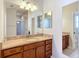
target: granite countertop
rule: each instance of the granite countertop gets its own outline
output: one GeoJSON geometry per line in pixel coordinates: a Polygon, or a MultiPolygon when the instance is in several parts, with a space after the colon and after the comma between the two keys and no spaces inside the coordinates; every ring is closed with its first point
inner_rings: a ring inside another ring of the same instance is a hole
{"type": "Polygon", "coordinates": [[[23,38],[19,39],[21,38],[14,40],[9,40],[5,42],[2,42],[1,46],[2,45],[0,49],[1,50],[10,48],[22,45],[27,44],[29,44],[41,41],[45,40],[52,39],[52,36],[37,36],[33,37],[29,37],[23,38]]]}

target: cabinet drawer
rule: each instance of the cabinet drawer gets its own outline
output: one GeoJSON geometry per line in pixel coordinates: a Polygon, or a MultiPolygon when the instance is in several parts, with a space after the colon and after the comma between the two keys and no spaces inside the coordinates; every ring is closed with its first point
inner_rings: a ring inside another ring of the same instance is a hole
{"type": "Polygon", "coordinates": [[[46,51],[51,50],[52,50],[52,44],[48,44],[47,46],[46,44],[46,51]]]}
{"type": "Polygon", "coordinates": [[[38,42],[36,43],[36,47],[37,47],[45,45],[45,41],[41,41],[43,42],[38,42]]]}
{"type": "Polygon", "coordinates": [[[8,58],[22,58],[22,53],[19,53],[11,56],[5,57],[8,58]]]}
{"type": "Polygon", "coordinates": [[[25,45],[24,47],[24,51],[27,50],[35,48],[35,44],[36,46],[35,42],[34,44],[25,45]]]}
{"type": "Polygon", "coordinates": [[[50,39],[46,41],[46,44],[48,44],[52,43],[52,39],[50,39]]]}
{"type": "Polygon", "coordinates": [[[4,57],[7,56],[20,52],[24,51],[23,50],[22,47],[16,47],[18,48],[14,48],[8,49],[3,51],[4,55],[4,57]]]}

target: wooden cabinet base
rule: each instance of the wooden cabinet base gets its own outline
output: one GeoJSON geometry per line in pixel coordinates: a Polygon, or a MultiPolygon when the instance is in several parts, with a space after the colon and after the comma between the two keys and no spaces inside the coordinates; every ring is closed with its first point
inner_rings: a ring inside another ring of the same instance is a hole
{"type": "Polygon", "coordinates": [[[47,40],[43,41],[30,44],[23,45],[18,47],[8,49],[2,50],[0,52],[0,57],[7,58],[47,58],[51,57],[52,53],[52,39],[47,40]]]}

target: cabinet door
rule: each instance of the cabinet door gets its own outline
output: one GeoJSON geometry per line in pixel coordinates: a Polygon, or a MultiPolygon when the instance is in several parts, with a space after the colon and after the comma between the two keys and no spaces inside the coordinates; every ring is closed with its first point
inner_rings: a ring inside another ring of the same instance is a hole
{"type": "Polygon", "coordinates": [[[1,50],[0,52],[0,58],[1,56],[1,50]]]}
{"type": "Polygon", "coordinates": [[[69,45],[69,36],[63,36],[63,49],[66,49],[69,45]]]}
{"type": "Polygon", "coordinates": [[[26,58],[35,58],[35,49],[31,49],[23,52],[23,57],[26,58]]]}
{"type": "Polygon", "coordinates": [[[66,49],[69,45],[69,36],[66,36],[66,40],[65,38],[66,44],[66,49]]]}
{"type": "Polygon", "coordinates": [[[17,53],[19,54],[15,54],[7,57],[8,58],[22,58],[22,53],[17,53]]]}
{"type": "Polygon", "coordinates": [[[63,48],[64,50],[66,46],[65,42],[65,39],[63,39],[63,43],[62,46],[63,44],[63,48]]]}
{"type": "Polygon", "coordinates": [[[44,58],[45,56],[45,46],[39,46],[41,47],[37,47],[36,52],[36,57],[39,58],[44,58]]]}

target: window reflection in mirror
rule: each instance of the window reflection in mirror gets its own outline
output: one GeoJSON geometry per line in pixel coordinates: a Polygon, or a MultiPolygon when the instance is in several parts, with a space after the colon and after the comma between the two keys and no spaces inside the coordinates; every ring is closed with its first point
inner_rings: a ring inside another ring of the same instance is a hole
{"type": "Polygon", "coordinates": [[[52,14],[50,10],[49,12],[45,13],[44,16],[43,24],[44,28],[52,28],[52,14]]]}
{"type": "Polygon", "coordinates": [[[44,14],[37,17],[38,21],[37,19],[38,27],[39,28],[47,28],[45,29],[49,28],[47,29],[52,28],[52,12],[50,11],[45,13],[44,14]],[[44,15],[44,19],[43,17],[44,15]]]}

